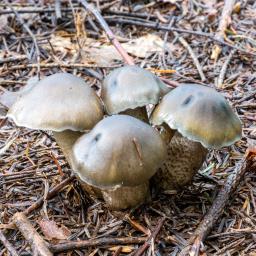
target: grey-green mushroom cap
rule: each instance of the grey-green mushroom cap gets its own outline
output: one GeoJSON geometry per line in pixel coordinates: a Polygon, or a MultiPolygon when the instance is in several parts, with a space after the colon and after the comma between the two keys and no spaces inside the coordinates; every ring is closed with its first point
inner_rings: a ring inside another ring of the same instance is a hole
{"type": "Polygon", "coordinates": [[[100,100],[95,93],[82,79],[67,73],[57,73],[41,80],[29,90],[21,94],[16,101],[10,108],[7,115],[10,118],[14,120],[17,125],[33,129],[50,130],[60,132],[65,130],[82,131],[90,129],[100,120],[103,118],[103,108],[100,100]]]}
{"type": "Polygon", "coordinates": [[[237,141],[241,138],[242,130],[242,126],[241,122],[230,106],[225,98],[218,92],[211,88],[195,84],[183,84],[165,95],[162,100],[152,113],[151,122],[155,125],[159,125],[165,122],[167,124],[173,129],[177,129],[182,135],[194,141],[199,141],[205,148],[219,148],[230,145],[237,141]]]}
{"type": "Polygon", "coordinates": [[[158,104],[160,97],[167,93],[170,89],[156,76],[149,71],[146,70],[137,66],[123,66],[125,67],[118,68],[113,71],[104,79],[103,84],[102,91],[101,95],[106,108],[107,114],[115,114],[119,113],[128,109],[133,109],[151,104],[158,104]]]}
{"type": "Polygon", "coordinates": [[[166,157],[167,151],[166,146],[157,131],[147,124],[137,119],[127,115],[113,115],[102,120],[88,133],[79,138],[73,147],[72,162],[72,167],[75,172],[81,179],[89,184],[101,188],[114,188],[122,186],[136,186],[148,181],[162,163],[166,157]]]}

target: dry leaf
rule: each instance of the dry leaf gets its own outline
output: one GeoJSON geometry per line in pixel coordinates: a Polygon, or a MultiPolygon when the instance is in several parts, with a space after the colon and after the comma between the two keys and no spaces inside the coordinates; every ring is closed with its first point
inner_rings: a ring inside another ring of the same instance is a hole
{"type": "MultiPolygon", "coordinates": [[[[122,61],[122,58],[113,45],[107,44],[103,44],[98,40],[90,38],[85,37],[82,46],[81,53],[81,58],[78,62],[85,64],[94,64],[102,66],[108,66],[117,62],[122,61]]],[[[144,36],[130,41],[122,44],[122,45],[127,52],[132,55],[141,58],[145,58],[157,52],[161,52],[163,50],[164,42],[159,36],[152,34],[148,34],[144,36]]],[[[71,38],[63,36],[59,33],[57,34],[53,34],[50,41],[52,46],[54,50],[63,53],[68,53],[74,55],[77,53],[78,47],[76,43],[72,42],[71,38]]],[[[49,49],[49,45],[45,47],[49,49]]]]}
{"type": "Polygon", "coordinates": [[[67,239],[70,234],[70,231],[65,227],[64,226],[60,228],[57,225],[55,221],[45,220],[44,219],[38,222],[38,223],[45,237],[49,240],[57,239],[60,240],[67,239]]]}
{"type": "Polygon", "coordinates": [[[153,34],[149,34],[147,35],[130,41],[130,42],[122,44],[122,45],[128,53],[141,58],[145,58],[148,57],[154,53],[159,52],[160,52],[163,50],[164,42],[159,36],[153,34]]]}
{"type": "MultiPolygon", "coordinates": [[[[163,50],[164,42],[159,36],[152,34],[148,34],[148,35],[138,38],[122,44],[122,45],[127,52],[132,55],[141,58],[145,58],[157,52],[161,52],[163,50]]],[[[115,48],[111,45],[101,45],[96,47],[93,43],[89,49],[85,49],[82,54],[83,64],[85,60],[86,61],[100,65],[106,66],[114,63],[117,61],[122,61],[122,58],[115,48]]]]}
{"type": "MultiPolygon", "coordinates": [[[[65,52],[67,51],[71,53],[71,54],[75,54],[75,53],[77,49],[76,45],[72,42],[71,41],[71,37],[64,37],[59,35],[53,34],[51,37],[50,42],[52,46],[55,51],[65,52]]],[[[50,49],[50,45],[46,45],[45,49],[50,49]]]]}

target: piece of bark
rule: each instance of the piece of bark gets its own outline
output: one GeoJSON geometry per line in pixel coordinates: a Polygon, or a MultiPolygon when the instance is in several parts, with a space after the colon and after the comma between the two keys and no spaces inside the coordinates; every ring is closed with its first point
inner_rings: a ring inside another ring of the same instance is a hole
{"type": "Polygon", "coordinates": [[[81,249],[91,247],[95,247],[99,248],[104,247],[110,245],[122,245],[135,244],[139,244],[144,243],[147,238],[145,237],[132,237],[114,238],[110,238],[104,237],[102,238],[85,240],[77,241],[66,241],[55,245],[51,245],[50,248],[54,253],[79,249],[81,249]]]}
{"type": "Polygon", "coordinates": [[[13,215],[13,221],[22,234],[29,243],[30,244],[32,249],[33,255],[46,256],[54,256],[48,248],[46,243],[34,228],[31,224],[27,218],[24,213],[19,213],[19,212],[13,215]]]}

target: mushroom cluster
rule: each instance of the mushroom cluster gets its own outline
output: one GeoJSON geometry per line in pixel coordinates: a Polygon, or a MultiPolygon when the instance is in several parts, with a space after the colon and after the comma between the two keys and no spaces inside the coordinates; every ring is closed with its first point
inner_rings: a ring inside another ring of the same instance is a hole
{"type": "Polygon", "coordinates": [[[230,145],[241,138],[241,122],[223,97],[213,89],[195,84],[185,84],[171,90],[154,75],[148,71],[136,66],[124,66],[113,71],[103,80],[101,100],[93,89],[80,78],[67,73],[58,73],[28,85],[20,92],[12,95],[6,93],[9,110],[7,114],[17,125],[33,129],[50,130],[85,190],[93,195],[104,199],[108,206],[113,209],[123,209],[136,206],[150,198],[149,180],[153,180],[155,185],[163,189],[181,188],[192,180],[193,176],[200,168],[207,154],[207,148],[219,148],[230,145]],[[149,118],[147,105],[156,105],[149,118]],[[104,109],[109,116],[104,118],[104,109]],[[154,127],[150,125],[149,119],[152,123],[154,127]]]}

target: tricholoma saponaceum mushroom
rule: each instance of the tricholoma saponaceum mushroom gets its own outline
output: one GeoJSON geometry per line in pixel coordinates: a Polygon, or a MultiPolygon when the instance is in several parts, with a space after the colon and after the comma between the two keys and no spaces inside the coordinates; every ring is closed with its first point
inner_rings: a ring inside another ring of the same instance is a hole
{"type": "MultiPolygon", "coordinates": [[[[75,141],[86,131],[92,129],[95,124],[103,118],[103,107],[100,100],[92,88],[82,79],[68,73],[57,73],[44,78],[39,82],[29,86],[29,88],[24,88],[23,93],[18,93],[16,101],[11,105],[6,117],[11,118],[16,124],[16,125],[33,129],[48,130],[52,131],[54,137],[61,148],[65,156],[70,163],[70,152],[75,141]]],[[[89,191],[91,192],[90,188],[88,187],[89,191]]]]}
{"type": "Polygon", "coordinates": [[[157,104],[162,96],[171,90],[156,76],[149,71],[146,70],[137,66],[125,66],[116,69],[107,75],[103,82],[101,96],[105,106],[106,110],[109,115],[118,114],[125,114],[133,116],[143,121],[148,122],[148,117],[146,107],[146,105],[151,104],[157,104]]]}
{"type": "Polygon", "coordinates": [[[57,142],[61,147],[65,155],[70,155],[67,151],[71,150],[73,143],[83,132],[91,129],[97,122],[103,118],[103,111],[101,103],[94,90],[87,85],[82,79],[67,73],[59,73],[46,77],[34,85],[24,93],[19,95],[17,99],[10,108],[6,116],[10,118],[16,123],[16,125],[33,129],[48,130],[52,130],[57,142]]]}
{"type": "Polygon", "coordinates": [[[218,149],[222,147],[229,146],[237,141],[241,138],[242,128],[241,122],[238,117],[233,111],[224,97],[218,92],[211,88],[195,84],[184,84],[176,88],[164,96],[153,112],[151,118],[151,122],[155,125],[161,125],[164,123],[168,125],[170,129],[170,133],[174,135],[168,145],[168,157],[164,164],[154,177],[155,184],[163,189],[175,189],[180,188],[189,183],[204,161],[207,153],[207,148],[212,149],[218,149]]]}
{"type": "Polygon", "coordinates": [[[79,138],[73,147],[73,152],[71,161],[73,169],[80,178],[84,182],[97,187],[102,191],[104,199],[111,209],[123,209],[135,206],[145,201],[149,194],[149,180],[157,170],[165,159],[167,151],[165,142],[161,138],[157,131],[147,124],[133,117],[126,115],[113,115],[102,120],[88,133],[79,138]]]}
{"type": "Polygon", "coordinates": [[[7,108],[9,108],[16,102],[19,97],[32,89],[38,82],[39,81],[37,76],[32,76],[34,77],[30,77],[27,81],[27,84],[18,91],[12,92],[14,91],[9,91],[4,88],[0,88],[4,91],[3,92],[0,96],[0,103],[7,108]]]}

